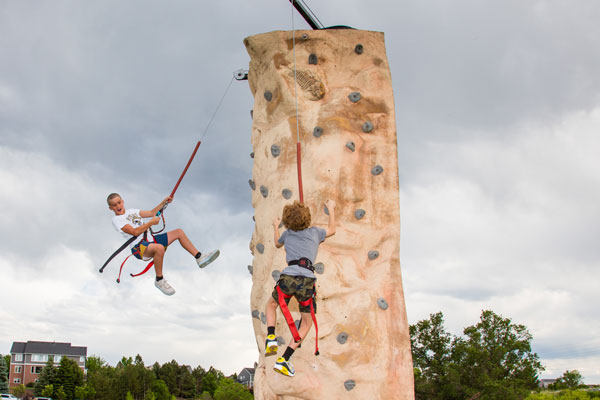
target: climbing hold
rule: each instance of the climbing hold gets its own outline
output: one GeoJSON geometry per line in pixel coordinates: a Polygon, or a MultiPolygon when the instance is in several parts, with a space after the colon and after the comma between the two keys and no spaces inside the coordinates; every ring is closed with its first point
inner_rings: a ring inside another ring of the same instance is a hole
{"type": "Polygon", "coordinates": [[[255,223],[256,221],[255,216],[253,216],[252,219],[255,223]]]}
{"type": "Polygon", "coordinates": [[[257,251],[261,254],[265,253],[264,252],[264,245],[262,243],[258,243],[256,246],[257,251]]]}
{"type": "Polygon", "coordinates": [[[272,93],[269,91],[265,91],[264,94],[265,99],[269,102],[272,100],[272,93]]]}
{"type": "Polygon", "coordinates": [[[324,264],[320,262],[314,265],[315,272],[319,274],[323,274],[324,270],[324,264]]]}
{"type": "Polygon", "coordinates": [[[359,220],[363,218],[366,212],[362,209],[357,209],[354,214],[355,218],[359,220]]]}
{"type": "Polygon", "coordinates": [[[380,297],[377,301],[378,306],[382,309],[385,310],[388,308],[388,304],[385,299],[381,298],[380,297]]]}
{"type": "Polygon", "coordinates": [[[260,317],[262,323],[265,324],[266,324],[267,321],[266,316],[262,311],[260,317]]]}
{"type": "Polygon", "coordinates": [[[383,171],[383,167],[379,166],[381,165],[376,165],[376,166],[372,168],[371,173],[374,175],[378,175],[382,173],[383,171]]]}
{"type": "Polygon", "coordinates": [[[281,273],[279,270],[273,270],[271,276],[272,274],[273,279],[277,282],[279,280],[281,273]]]}
{"type": "Polygon", "coordinates": [[[254,158],[255,155],[254,152],[251,152],[250,155],[251,158],[254,158]]]}
{"type": "Polygon", "coordinates": [[[368,252],[368,258],[371,260],[373,260],[379,257],[379,252],[376,250],[372,250],[368,252]]]}
{"type": "Polygon", "coordinates": [[[307,40],[309,37],[309,35],[305,33],[304,34],[303,33],[301,37],[303,40],[307,40]]]}
{"type": "Polygon", "coordinates": [[[350,101],[354,103],[358,102],[361,98],[361,94],[358,92],[353,92],[348,96],[350,100],[350,101]]]}
{"type": "Polygon", "coordinates": [[[267,187],[266,187],[262,185],[260,187],[260,192],[261,194],[265,199],[268,195],[268,191],[267,187]]]}
{"type": "Polygon", "coordinates": [[[248,181],[250,186],[252,190],[255,190],[256,186],[255,182],[251,179],[248,181]]]}
{"type": "Polygon", "coordinates": [[[367,121],[362,125],[362,128],[363,132],[368,133],[370,133],[373,129],[373,124],[371,122],[367,121]]]}
{"type": "Polygon", "coordinates": [[[276,338],[278,346],[282,346],[286,343],[284,338],[281,336],[280,336],[276,337],[276,338]]]}
{"type": "Polygon", "coordinates": [[[321,127],[317,126],[313,129],[313,136],[318,138],[319,137],[322,135],[323,131],[323,129],[321,127]]]}
{"type": "Polygon", "coordinates": [[[256,309],[252,311],[252,317],[258,319],[259,319],[260,315],[260,312],[256,309]]]}
{"type": "Polygon", "coordinates": [[[274,157],[278,157],[280,154],[280,147],[274,144],[271,147],[271,152],[273,156],[274,157]]]}
{"type": "Polygon", "coordinates": [[[348,338],[348,334],[344,332],[338,334],[337,339],[337,341],[341,344],[347,343],[346,342],[348,338]]]}
{"type": "Polygon", "coordinates": [[[329,215],[329,211],[326,205],[324,205],[324,213],[327,215],[329,215]]]}
{"type": "Polygon", "coordinates": [[[301,324],[301,320],[299,319],[294,321],[296,328],[297,329],[299,329],[301,324]]]}
{"type": "Polygon", "coordinates": [[[346,147],[352,151],[353,153],[355,150],[355,143],[351,141],[350,141],[346,143],[346,147]]]}
{"type": "Polygon", "coordinates": [[[314,65],[318,64],[318,60],[316,54],[312,53],[309,55],[308,62],[309,64],[313,64],[314,65]]]}
{"type": "Polygon", "coordinates": [[[248,265],[248,270],[251,275],[253,274],[253,267],[252,265],[248,265]]]}
{"type": "Polygon", "coordinates": [[[358,44],[355,46],[355,50],[356,54],[360,54],[359,55],[363,53],[364,49],[362,44],[358,44]]]}
{"type": "Polygon", "coordinates": [[[250,114],[252,120],[253,118],[253,110],[250,110],[250,114]]]}
{"type": "Polygon", "coordinates": [[[282,192],[282,196],[286,199],[290,199],[292,195],[292,191],[288,189],[283,189],[282,192]]]}
{"type": "Polygon", "coordinates": [[[351,390],[356,386],[355,381],[350,379],[344,382],[344,386],[348,392],[349,391],[351,390]]]}

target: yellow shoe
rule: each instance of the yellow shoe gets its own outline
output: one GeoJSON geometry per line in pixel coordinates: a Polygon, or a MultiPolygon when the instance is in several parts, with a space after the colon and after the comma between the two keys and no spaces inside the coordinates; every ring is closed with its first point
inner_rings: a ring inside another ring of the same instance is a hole
{"type": "Polygon", "coordinates": [[[275,335],[272,334],[267,336],[265,347],[265,356],[267,356],[276,355],[278,350],[278,343],[275,335]]]}
{"type": "Polygon", "coordinates": [[[279,357],[273,367],[275,371],[279,373],[287,376],[292,377],[295,375],[295,371],[290,361],[286,361],[283,357],[279,357]]]}

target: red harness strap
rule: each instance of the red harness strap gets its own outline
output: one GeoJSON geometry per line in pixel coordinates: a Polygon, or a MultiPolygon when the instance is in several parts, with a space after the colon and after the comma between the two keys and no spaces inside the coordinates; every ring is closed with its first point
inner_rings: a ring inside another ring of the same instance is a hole
{"type": "MultiPolygon", "coordinates": [[[[130,274],[131,277],[136,277],[144,274],[154,265],[154,261],[152,259],[146,266],[142,271],[136,274],[130,274]]],[[[133,255],[139,255],[139,251],[137,251],[126,257],[126,258],[122,263],[119,270],[119,274],[117,279],[117,283],[120,283],[120,279],[123,267],[127,260],[133,255]]],[[[146,240],[147,236],[146,232],[144,232],[144,236],[142,240],[146,240]]],[[[151,233],[152,238],[154,243],[156,243],[156,241],[153,234],[151,233]]]]}
{"type": "MultiPolygon", "coordinates": [[[[299,334],[292,316],[286,303],[285,299],[291,298],[293,296],[283,293],[278,284],[276,288],[278,295],[278,299],[279,305],[288,325],[295,342],[300,342],[302,339],[299,334]]],[[[318,326],[315,313],[314,308],[312,297],[308,299],[298,303],[302,306],[310,305],[311,317],[315,326],[315,355],[319,355],[318,344],[318,326]]]]}

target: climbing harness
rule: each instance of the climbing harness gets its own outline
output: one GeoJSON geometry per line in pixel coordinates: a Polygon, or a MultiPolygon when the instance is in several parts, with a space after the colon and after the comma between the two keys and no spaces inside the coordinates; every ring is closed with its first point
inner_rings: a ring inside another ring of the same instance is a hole
{"type": "MultiPolygon", "coordinates": [[[[293,318],[285,300],[290,299],[292,295],[285,294],[277,283],[276,288],[278,295],[278,302],[285,319],[289,327],[291,333],[296,343],[300,342],[302,339],[299,334],[293,318]]],[[[316,287],[313,287],[313,295],[308,299],[298,303],[302,306],[310,306],[311,317],[315,326],[315,355],[319,356],[318,341],[318,326],[316,316],[314,309],[313,299],[316,295],[316,287]]]]}
{"type": "MultiPolygon", "coordinates": [[[[236,71],[232,77],[227,87],[209,121],[202,135],[196,145],[184,169],[176,183],[169,197],[173,197],[195,156],[198,150],[202,140],[207,133],[230,88],[234,78],[237,79],[241,76],[239,71],[236,71]]],[[[139,235],[130,238],[113,253],[105,262],[99,270],[100,273],[102,273],[111,260],[139,237],[139,235]]],[[[160,230],[155,232],[150,227],[149,230],[154,243],[156,243],[154,235],[162,232],[166,227],[164,215],[164,211],[167,207],[169,203],[165,203],[161,209],[156,214],[157,217],[161,217],[163,226],[160,230]]],[[[154,261],[150,261],[142,271],[136,274],[130,274],[131,277],[136,277],[144,274],[154,265],[154,261]]],[[[117,282],[120,283],[121,272],[126,261],[133,255],[140,254],[136,251],[125,258],[120,267],[117,282]]],[[[147,240],[147,230],[143,234],[143,240],[147,240]]]]}

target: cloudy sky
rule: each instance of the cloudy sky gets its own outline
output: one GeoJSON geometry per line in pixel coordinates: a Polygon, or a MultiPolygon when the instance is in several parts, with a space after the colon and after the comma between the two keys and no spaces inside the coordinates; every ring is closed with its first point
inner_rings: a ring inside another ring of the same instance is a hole
{"type": "MultiPolygon", "coordinates": [[[[169,193],[236,70],[247,67],[249,59],[242,42],[245,36],[292,27],[292,11],[288,0],[160,1],[30,1],[4,0],[0,2],[0,219],[4,227],[0,244],[0,353],[8,353],[13,341],[42,340],[72,342],[114,364],[123,356],[141,354],[147,364],[170,361],[218,368],[230,375],[258,359],[249,306],[251,279],[246,267],[253,262],[248,247],[253,228],[249,180],[252,166],[250,140],[252,99],[247,82],[234,82],[167,214],[167,228],[182,227],[203,251],[219,247],[223,255],[207,269],[199,271],[188,254],[176,246],[168,251],[165,274],[178,293],[169,298],[154,289],[151,274],[116,284],[117,260],[100,276],[97,269],[122,240],[113,228],[105,200],[107,193],[119,191],[130,207],[151,208],[169,193]]],[[[534,338],[533,345],[546,368],[543,377],[557,377],[568,369],[579,369],[587,383],[600,383],[600,245],[600,51],[600,3],[592,0],[564,1],[489,0],[420,1],[307,0],[325,26],[340,25],[385,32],[396,105],[402,221],[401,258],[409,324],[443,310],[449,331],[456,334],[477,321],[482,309],[490,309],[528,327],[534,338]]],[[[296,14],[296,28],[308,28],[296,14]]],[[[132,261],[126,268],[134,270],[143,266],[132,261]]]]}

